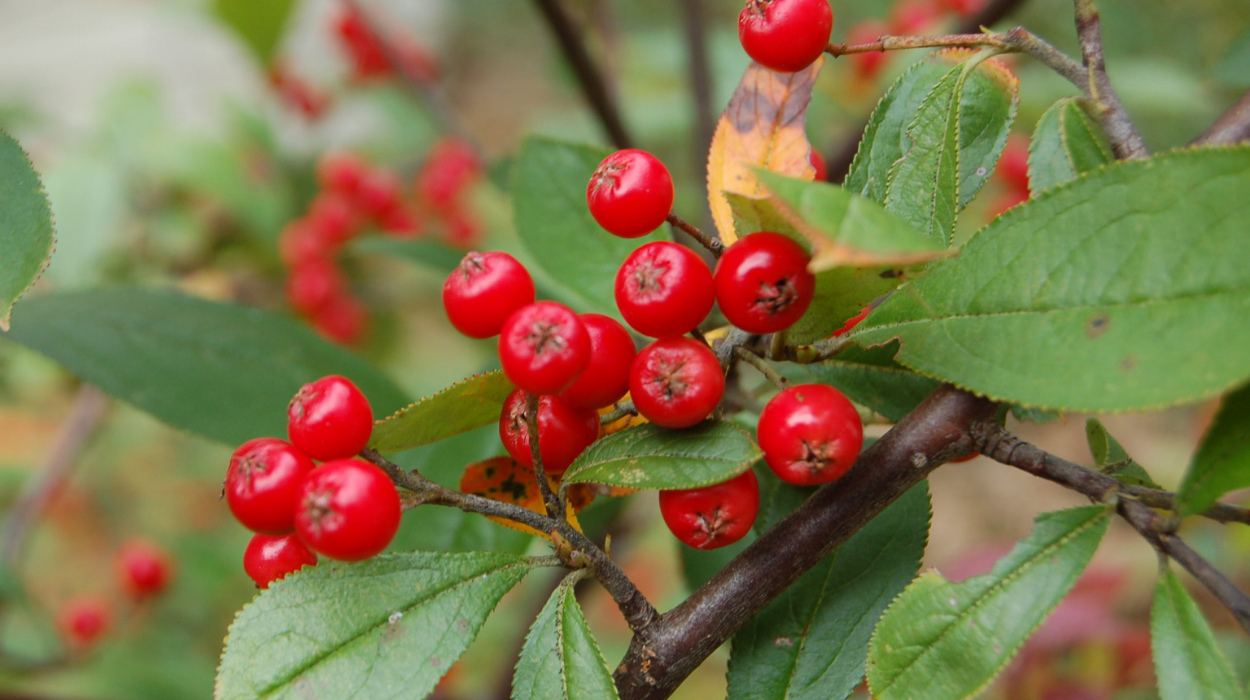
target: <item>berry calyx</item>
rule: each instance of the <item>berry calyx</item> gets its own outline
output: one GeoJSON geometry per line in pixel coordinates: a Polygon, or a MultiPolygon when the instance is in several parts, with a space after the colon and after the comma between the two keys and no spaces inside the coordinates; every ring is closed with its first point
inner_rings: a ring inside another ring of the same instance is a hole
{"type": "Polygon", "coordinates": [[[58,616],[59,626],[69,645],[81,650],[94,644],[102,634],[106,632],[111,622],[110,604],[98,597],[89,596],[70,600],[63,606],[58,616]]]}
{"type": "Polygon", "coordinates": [[[587,203],[593,217],[608,232],[624,238],[637,238],[650,233],[663,224],[671,211],[674,199],[674,188],[670,173],[661,161],[649,153],[638,149],[624,149],[612,154],[600,163],[590,180],[587,189],[587,203]]]}
{"type": "Polygon", "coordinates": [[[578,316],[590,337],[591,357],[586,368],[574,383],[557,396],[560,400],[574,407],[586,409],[596,409],[614,404],[628,392],[630,368],[637,351],[633,339],[621,324],[605,315],[589,313],[578,316]]]}
{"type": "Polygon", "coordinates": [[[295,516],[295,528],[299,538],[313,550],[330,558],[346,561],[360,561],[380,553],[392,540],[400,524],[401,506],[397,492],[388,476],[378,467],[359,459],[341,459],[326,462],[311,472],[302,483],[298,496],[299,502],[295,516]]]}
{"type": "Polygon", "coordinates": [[[506,376],[519,388],[528,393],[538,395],[556,394],[570,386],[581,374],[590,361],[590,338],[580,320],[572,310],[556,302],[540,301],[520,308],[509,317],[501,330],[498,347],[501,364],[506,376]]]}
{"type": "Polygon", "coordinates": [[[714,297],[711,272],[701,258],[688,248],[671,242],[653,242],[640,247],[628,256],[619,269],[615,281],[615,299],[625,321],[639,333],[658,338],[681,336],[696,328],[707,316],[714,302],[714,297]]]}
{"type": "Polygon", "coordinates": [[[815,290],[815,277],[806,269],[810,258],[799,244],[782,234],[770,232],[757,232],[743,238],[728,248],[718,261],[714,274],[715,295],[721,311],[732,324],[750,333],[764,334],[784,330],[799,320],[810,306],[815,290]]]}
{"type": "MultiPolygon", "coordinates": [[[[544,471],[554,474],[563,473],[581,453],[599,437],[599,413],[593,409],[576,408],[552,396],[544,396],[539,399],[538,416],[539,445],[544,471]]],[[[515,461],[532,468],[533,463],[529,430],[526,414],[527,396],[520,390],[514,390],[506,400],[500,417],[499,434],[505,448],[515,461]]]]}
{"type": "Polygon", "coordinates": [[[288,434],[292,445],[307,456],[320,461],[342,459],[359,453],[367,445],[373,426],[373,414],[367,399],[354,383],[342,376],[330,375],[302,387],[288,406],[288,434]]]}
{"type": "Polygon", "coordinates": [[[288,443],[277,438],[258,438],[246,442],[232,454],[224,484],[225,497],[232,514],[248,529],[267,535],[281,535],[293,532],[298,488],[303,479],[315,466],[311,459],[288,443]]]}
{"type": "Polygon", "coordinates": [[[863,428],[857,409],[842,393],[830,386],[819,384],[806,384],[787,388],[774,397],[765,407],[760,416],[757,433],[767,464],[782,481],[799,486],[810,486],[835,480],[847,472],[859,455],[863,440],[863,428]]]}
{"type": "Polygon", "coordinates": [[[683,428],[693,426],[708,417],[719,404],[724,394],[725,382],[721,367],[714,353],[704,344],[689,338],[679,337],[659,340],[646,347],[637,355],[631,368],[630,381],[630,395],[640,414],[655,424],[669,428],[683,428]]]}
{"type": "Polygon", "coordinates": [[[139,539],[126,543],[119,551],[117,561],[118,574],[124,589],[134,598],[140,600],[154,596],[164,591],[172,580],[172,562],[167,552],[154,544],[139,539]]]}
{"type": "Polygon", "coordinates": [[[822,54],[829,43],[833,25],[833,14],[827,0],[748,0],[739,17],[739,37],[744,50],[756,62],[773,71],[787,73],[797,72],[808,67],[822,54]]]}
{"type": "Polygon", "coordinates": [[[244,570],[260,589],[267,589],[270,583],[298,570],[305,566],[316,566],[318,557],[295,535],[275,536],[256,534],[251,539],[245,551],[243,560],[244,570]]]}
{"type": "Polygon", "coordinates": [[[733,544],[745,536],[752,526],[758,513],[760,497],[758,481],[753,471],[748,471],[726,482],[706,487],[684,490],[660,491],[659,500],[661,514],[670,531],[681,541],[692,548],[708,550],[733,544]]]}
{"type": "Polygon", "coordinates": [[[504,252],[489,251],[485,252],[469,252],[447,279],[442,290],[443,305],[449,319],[456,329],[469,337],[483,339],[498,335],[507,319],[518,309],[535,301],[535,286],[529,273],[514,257],[504,252]]]}

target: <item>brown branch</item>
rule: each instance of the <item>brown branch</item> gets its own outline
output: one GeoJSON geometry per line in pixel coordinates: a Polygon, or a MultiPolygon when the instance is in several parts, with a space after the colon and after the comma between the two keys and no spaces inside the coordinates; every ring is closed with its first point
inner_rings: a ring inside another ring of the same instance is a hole
{"type": "Polygon", "coordinates": [[[547,477],[540,449],[541,443],[538,420],[540,397],[536,395],[527,395],[525,415],[527,423],[527,430],[532,464],[537,484],[547,510],[547,514],[558,522],[566,522],[566,516],[563,500],[552,489],[547,477]]]}
{"type": "Polygon", "coordinates": [[[1148,153],[1141,137],[1115,91],[1106,72],[1101,35],[1099,14],[1092,0],[1074,0],[1076,28],[1084,62],[1089,73],[1086,94],[1094,104],[1096,116],[1107,135],[1117,159],[1135,159],[1147,157],[1148,153]]]}
{"type": "Polygon", "coordinates": [[[1220,145],[1233,144],[1250,140],[1250,91],[1247,91],[1241,98],[1192,141],[1190,145],[1220,145]]]}
{"type": "Polygon", "coordinates": [[[667,217],[667,221],[674,227],[688,234],[716,257],[721,256],[725,246],[717,234],[708,234],[678,216],[674,213],[670,213],[667,217]]]}
{"type": "Polygon", "coordinates": [[[1158,551],[1177,561],[1213,594],[1234,616],[1245,631],[1250,634],[1250,596],[1241,590],[1173,533],[1175,521],[1156,512],[1146,504],[1131,497],[1115,479],[1059,458],[1013,436],[995,423],[982,423],[973,429],[976,450],[990,458],[1067,487],[1101,503],[1115,503],[1119,514],[1141,534],[1158,551]]]}
{"type": "Polygon", "coordinates": [[[997,406],[991,402],[946,385],[937,390],[902,422],[864,452],[847,475],[817,491],[785,519],[747,548],[691,597],[637,633],[615,675],[622,700],[665,699],[699,665],[745,623],[821,559],[854,534],[882,510],[944,462],[971,454],[970,425],[992,419],[997,406]]]}
{"type": "Polygon", "coordinates": [[[617,102],[609,89],[603,73],[590,55],[580,31],[559,0],[534,0],[537,6],[557,40],[564,55],[574,70],[585,96],[611,141],[619,149],[629,148],[633,142],[626,129],[617,102]]]}
{"type": "MultiPolygon", "coordinates": [[[[1176,510],[1176,495],[1171,492],[1133,485],[1121,484],[1120,491],[1150,507],[1172,511],[1176,510]]],[[[1245,508],[1225,503],[1217,503],[1198,515],[1223,524],[1233,522],[1250,525],[1250,509],[1245,508]]]]}

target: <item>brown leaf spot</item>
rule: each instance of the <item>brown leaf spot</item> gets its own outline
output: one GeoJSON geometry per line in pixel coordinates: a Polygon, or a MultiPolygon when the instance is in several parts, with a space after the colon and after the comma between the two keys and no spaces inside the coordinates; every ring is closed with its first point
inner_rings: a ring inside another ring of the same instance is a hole
{"type": "Polygon", "coordinates": [[[1111,322],[1111,317],[1106,312],[1101,312],[1094,315],[1088,319],[1085,325],[1085,330],[1088,338],[1092,340],[1096,339],[1103,335],[1108,329],[1111,322]]]}

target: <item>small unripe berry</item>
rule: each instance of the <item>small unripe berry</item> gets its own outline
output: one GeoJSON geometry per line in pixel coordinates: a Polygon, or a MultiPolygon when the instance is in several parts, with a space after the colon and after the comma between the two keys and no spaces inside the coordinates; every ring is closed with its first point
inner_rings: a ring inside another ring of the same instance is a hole
{"type": "Polygon", "coordinates": [[[530,394],[541,395],[556,394],[570,386],[581,374],[590,361],[590,341],[588,333],[575,313],[557,302],[542,301],[522,307],[511,315],[502,328],[499,339],[499,354],[502,367],[507,376],[517,387],[530,394]]]}
{"type": "Polygon", "coordinates": [[[648,234],[664,223],[672,209],[674,198],[673,182],[668,170],[654,155],[638,149],[624,149],[613,154],[601,162],[589,182],[587,189],[587,201],[591,214],[602,227],[614,235],[626,238],[636,238],[648,234]]]}
{"type": "Polygon", "coordinates": [[[810,258],[799,244],[782,234],[770,232],[757,232],[744,237],[728,248],[718,261],[714,275],[716,299],[723,314],[735,326],[750,333],[765,334],[784,330],[799,320],[810,306],[815,290],[815,277],[807,269],[810,258]]]}
{"type": "Polygon", "coordinates": [[[256,533],[250,541],[245,551],[243,561],[245,573],[262,589],[267,589],[270,583],[298,570],[305,566],[316,566],[318,557],[295,535],[271,536],[256,533]]]}
{"type": "Polygon", "coordinates": [[[640,247],[628,256],[619,269],[615,281],[615,297],[618,307],[627,323],[641,334],[659,338],[681,336],[695,329],[706,317],[714,303],[712,274],[702,259],[688,248],[671,242],[653,242],[640,247]]]}
{"type": "Polygon", "coordinates": [[[498,335],[507,319],[518,309],[535,301],[535,286],[529,272],[512,256],[500,251],[469,252],[447,279],[442,290],[443,305],[450,321],[457,330],[469,337],[483,339],[498,335]]]}
{"type": "Polygon", "coordinates": [[[287,534],[293,531],[298,488],[303,479],[315,466],[310,458],[286,442],[275,438],[257,438],[245,443],[236,450],[231,457],[224,485],[225,498],[231,511],[243,526],[256,532],[271,535],[287,534]]]}
{"type": "Polygon", "coordinates": [[[630,395],[640,414],[657,425],[670,428],[683,428],[693,426],[708,417],[719,404],[724,394],[725,383],[723,371],[715,355],[705,344],[686,337],[659,340],[646,347],[637,355],[631,368],[630,395]]]}
{"type": "Polygon", "coordinates": [[[680,541],[696,549],[714,549],[732,544],[744,537],[751,528],[758,513],[760,498],[758,481],[753,471],[748,470],[734,479],[711,486],[685,490],[660,491],[659,500],[662,517],[670,530],[680,541]]]}
{"type": "Polygon", "coordinates": [[[296,532],[301,540],[316,552],[336,560],[357,561],[372,557],[384,550],[396,534],[400,522],[401,506],[397,492],[389,477],[376,466],[359,459],[340,459],[326,462],[311,472],[301,484],[295,520],[296,532]]]}
{"type": "Polygon", "coordinates": [[[346,458],[358,454],[367,445],[373,426],[372,410],[365,396],[350,380],[338,375],[330,375],[302,387],[288,407],[288,434],[293,447],[313,459],[322,461],[346,458]]]}
{"type": "Polygon", "coordinates": [[[761,413],[757,430],[760,444],[769,467],[785,482],[801,486],[811,486],[835,480],[847,472],[858,457],[863,440],[862,422],[854,405],[838,390],[823,384],[807,384],[789,387],[773,398],[761,413]]]}
{"type": "Polygon", "coordinates": [[[827,0],[748,0],[739,17],[739,37],[744,50],[756,62],[773,71],[791,73],[805,69],[820,57],[829,43],[833,25],[833,14],[827,0]]]}
{"type": "MultiPolygon", "coordinates": [[[[576,408],[552,396],[544,396],[539,399],[537,419],[540,451],[544,469],[548,473],[563,473],[581,453],[599,437],[599,413],[593,409],[576,408]]],[[[501,441],[514,460],[529,467],[533,466],[529,428],[526,415],[526,395],[520,390],[514,390],[507,399],[502,410],[499,426],[501,441]]]]}

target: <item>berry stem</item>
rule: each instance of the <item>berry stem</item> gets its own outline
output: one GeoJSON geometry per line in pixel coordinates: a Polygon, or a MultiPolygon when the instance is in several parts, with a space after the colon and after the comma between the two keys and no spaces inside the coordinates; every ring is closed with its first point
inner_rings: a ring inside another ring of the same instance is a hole
{"type": "Polygon", "coordinates": [[[530,449],[536,479],[545,504],[548,516],[560,522],[565,522],[566,514],[562,498],[552,491],[541,457],[539,426],[538,423],[539,395],[527,395],[525,415],[527,423],[530,449]]]}
{"type": "Polygon", "coordinates": [[[617,403],[613,411],[600,416],[600,425],[607,425],[627,416],[634,416],[639,415],[633,401],[628,400],[617,403]]]}
{"type": "Polygon", "coordinates": [[[762,358],[741,346],[735,346],[734,351],[735,355],[738,359],[751,365],[767,378],[770,382],[780,390],[784,390],[788,384],[788,380],[777,372],[769,363],[762,358]]]}
{"type": "Polygon", "coordinates": [[[706,248],[715,257],[719,257],[724,249],[724,244],[718,236],[714,235],[710,235],[676,215],[675,213],[670,213],[667,217],[667,221],[674,227],[688,234],[706,248]]]}

